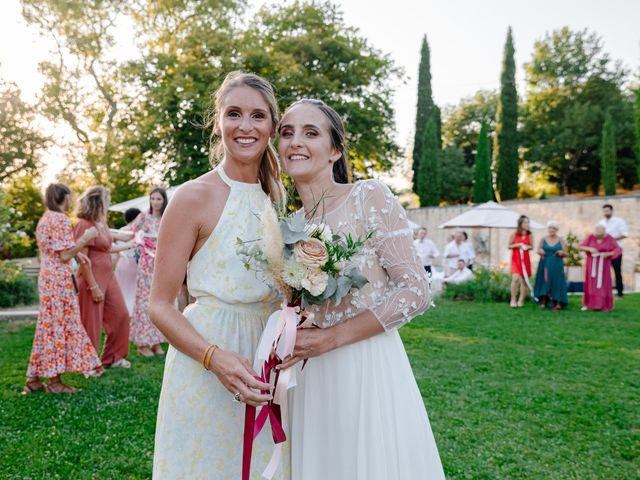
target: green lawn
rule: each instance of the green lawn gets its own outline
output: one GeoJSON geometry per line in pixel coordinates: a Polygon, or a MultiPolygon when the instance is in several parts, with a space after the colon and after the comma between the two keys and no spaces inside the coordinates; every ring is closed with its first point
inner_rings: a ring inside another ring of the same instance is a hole
{"type": "MultiPolygon", "coordinates": [[[[532,305],[514,311],[505,305],[440,302],[437,307],[401,331],[424,398],[448,479],[640,479],[640,295],[627,295],[610,314],[578,311],[579,298],[571,297],[571,309],[561,312],[542,312],[532,305]]],[[[108,371],[101,379],[87,380],[75,374],[65,380],[84,389],[74,396],[56,396],[44,394],[20,395],[33,332],[33,322],[0,323],[0,478],[82,478],[113,479],[150,477],[156,407],[162,372],[162,360],[134,357],[131,371],[108,371]]]]}

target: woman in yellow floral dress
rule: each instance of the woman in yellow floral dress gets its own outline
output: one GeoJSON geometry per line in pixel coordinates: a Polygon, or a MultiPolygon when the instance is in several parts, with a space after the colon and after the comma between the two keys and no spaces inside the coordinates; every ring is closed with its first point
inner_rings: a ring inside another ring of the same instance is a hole
{"type": "MultiPolygon", "coordinates": [[[[269,315],[275,309],[273,292],[252,272],[246,270],[235,251],[236,238],[261,238],[259,215],[268,194],[274,203],[284,203],[284,194],[277,157],[270,144],[277,122],[277,105],[271,85],[262,78],[249,74],[234,73],[227,76],[215,97],[215,114],[211,122],[215,139],[221,138],[221,163],[212,171],[182,186],[174,195],[163,217],[160,228],[150,306],[150,318],[169,341],[157,422],[153,472],[154,479],[241,479],[244,412],[243,402],[256,406],[271,400],[271,394],[259,394],[255,389],[270,390],[269,385],[258,381],[250,363],[269,315]],[[197,299],[181,315],[174,301],[181,288],[186,271],[189,293],[197,299]]],[[[263,468],[267,465],[274,443],[268,430],[260,434],[254,445],[252,478],[258,479],[263,468]]],[[[289,479],[289,456],[285,449],[285,460],[274,478],[289,479]]]]}

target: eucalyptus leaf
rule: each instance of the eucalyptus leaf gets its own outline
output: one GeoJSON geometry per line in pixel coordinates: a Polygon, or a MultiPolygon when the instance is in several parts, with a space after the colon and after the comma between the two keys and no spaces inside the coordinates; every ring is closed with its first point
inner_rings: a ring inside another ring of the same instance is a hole
{"type": "Polygon", "coordinates": [[[352,280],[347,276],[340,276],[337,280],[337,288],[335,294],[334,299],[336,306],[340,305],[341,301],[344,296],[348,294],[351,289],[352,285],[352,280]]]}
{"type": "Polygon", "coordinates": [[[337,281],[336,280],[333,276],[329,276],[328,279],[327,286],[324,292],[320,297],[322,301],[325,301],[329,299],[336,292],[338,285],[337,281]]]}
{"type": "Polygon", "coordinates": [[[352,281],[352,288],[357,288],[357,289],[361,288],[369,282],[367,278],[360,273],[358,269],[354,267],[346,274],[352,281]]]}

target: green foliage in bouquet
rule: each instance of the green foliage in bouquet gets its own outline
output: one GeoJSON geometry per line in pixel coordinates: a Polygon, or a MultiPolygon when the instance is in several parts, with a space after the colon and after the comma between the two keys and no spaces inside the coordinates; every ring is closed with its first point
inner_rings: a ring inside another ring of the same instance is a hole
{"type": "Polygon", "coordinates": [[[582,266],[582,257],[578,248],[578,239],[576,235],[571,232],[569,232],[566,237],[567,251],[567,256],[565,259],[565,266],[582,266]]]}
{"type": "Polygon", "coordinates": [[[453,284],[447,285],[442,296],[448,299],[464,301],[495,302],[507,302],[510,298],[510,287],[511,279],[509,275],[502,270],[494,269],[479,266],[474,269],[474,279],[470,281],[460,284],[453,284]]]}
{"type": "Polygon", "coordinates": [[[38,298],[37,289],[35,281],[24,274],[21,267],[13,262],[5,260],[0,260],[0,308],[8,308],[23,304],[28,305],[37,302],[38,298]]]}

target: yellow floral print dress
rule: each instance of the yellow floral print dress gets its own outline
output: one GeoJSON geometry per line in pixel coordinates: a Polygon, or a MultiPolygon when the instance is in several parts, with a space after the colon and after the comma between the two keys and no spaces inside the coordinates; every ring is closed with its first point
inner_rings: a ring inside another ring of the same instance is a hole
{"type": "MultiPolygon", "coordinates": [[[[236,238],[257,239],[262,236],[259,218],[266,196],[259,184],[246,184],[229,179],[220,165],[215,170],[230,188],[229,196],[224,210],[214,231],[190,262],[188,268],[188,290],[198,300],[186,308],[183,314],[205,339],[223,349],[238,352],[252,363],[256,348],[269,315],[277,308],[275,294],[254,272],[246,270],[236,253],[236,238]]],[[[222,385],[214,374],[204,369],[200,363],[169,346],[166,360],[156,428],[153,479],[202,479],[233,480],[241,478],[244,417],[245,405],[234,402],[232,394],[222,385]]],[[[254,443],[251,478],[259,479],[270,458],[273,446],[271,432],[267,424],[254,443]]],[[[274,479],[290,479],[289,449],[285,447],[282,461],[274,479]]]]}

